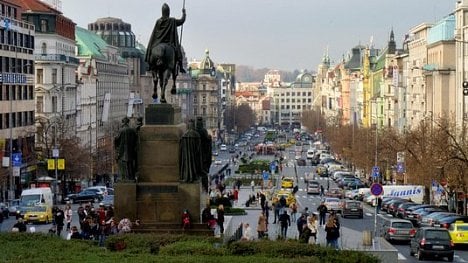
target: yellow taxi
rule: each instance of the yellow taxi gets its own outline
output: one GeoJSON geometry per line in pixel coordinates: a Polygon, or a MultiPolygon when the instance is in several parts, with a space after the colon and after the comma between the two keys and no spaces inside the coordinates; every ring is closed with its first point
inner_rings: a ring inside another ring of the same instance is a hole
{"type": "Polygon", "coordinates": [[[285,190],[280,190],[275,193],[272,201],[273,203],[274,204],[279,201],[280,198],[283,197],[287,200],[286,201],[287,206],[288,206],[292,203],[294,203],[296,202],[296,198],[295,197],[292,193],[292,192],[285,190]]]}
{"type": "Polygon", "coordinates": [[[281,184],[281,188],[293,188],[294,186],[294,179],[291,177],[286,177],[282,179],[281,184]]]}
{"type": "Polygon", "coordinates": [[[35,206],[30,208],[24,215],[24,219],[25,223],[43,223],[48,224],[53,219],[52,208],[48,206],[35,206]]]}
{"type": "Polygon", "coordinates": [[[456,244],[468,244],[468,223],[466,223],[462,221],[456,221],[455,223],[451,224],[448,230],[450,234],[453,243],[456,244]]]}

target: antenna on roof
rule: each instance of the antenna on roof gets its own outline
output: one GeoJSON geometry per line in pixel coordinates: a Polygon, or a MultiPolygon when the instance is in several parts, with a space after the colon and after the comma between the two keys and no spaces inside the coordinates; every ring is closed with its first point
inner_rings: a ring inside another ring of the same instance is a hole
{"type": "Polygon", "coordinates": [[[372,49],[373,47],[373,36],[370,37],[369,48],[372,49]]]}

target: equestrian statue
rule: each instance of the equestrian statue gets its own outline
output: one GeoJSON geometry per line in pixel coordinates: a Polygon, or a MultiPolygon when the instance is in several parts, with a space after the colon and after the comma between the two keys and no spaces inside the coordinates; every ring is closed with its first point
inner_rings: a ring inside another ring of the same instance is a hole
{"type": "Polygon", "coordinates": [[[158,83],[161,89],[160,102],[163,103],[167,103],[165,96],[166,87],[170,78],[172,77],[173,85],[172,84],[171,94],[176,94],[176,79],[178,75],[178,72],[185,73],[182,65],[183,55],[181,51],[181,44],[179,41],[177,27],[181,26],[181,38],[184,23],[186,18],[186,12],[184,7],[182,10],[182,16],[179,20],[170,16],[170,8],[165,2],[162,6],[162,17],[157,20],[148,44],[145,60],[149,65],[149,69],[152,73],[154,86],[152,98],[157,101],[158,95],[157,91],[158,83]]]}

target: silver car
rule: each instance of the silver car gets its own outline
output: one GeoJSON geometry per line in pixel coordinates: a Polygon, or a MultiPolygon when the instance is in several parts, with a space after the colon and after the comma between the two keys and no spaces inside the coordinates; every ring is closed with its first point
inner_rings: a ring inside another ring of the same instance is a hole
{"type": "Polygon", "coordinates": [[[309,181],[307,185],[307,194],[320,194],[320,183],[317,181],[311,180],[313,181],[309,181]]]}
{"type": "Polygon", "coordinates": [[[415,235],[416,231],[411,221],[403,219],[389,219],[391,220],[387,220],[383,223],[382,230],[382,236],[389,242],[397,240],[406,241],[410,241],[413,236],[415,235]]]}

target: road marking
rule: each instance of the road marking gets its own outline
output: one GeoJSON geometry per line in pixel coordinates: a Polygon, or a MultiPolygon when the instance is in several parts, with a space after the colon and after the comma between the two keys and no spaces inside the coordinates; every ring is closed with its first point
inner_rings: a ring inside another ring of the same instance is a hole
{"type": "Polygon", "coordinates": [[[371,213],[365,213],[366,216],[373,216],[373,214],[371,213]]]}
{"type": "Polygon", "coordinates": [[[398,253],[398,260],[407,260],[407,258],[403,255],[400,253],[398,253]]]}
{"type": "Polygon", "coordinates": [[[458,255],[454,255],[454,258],[458,259],[455,261],[457,262],[468,262],[462,258],[458,255]]]}

